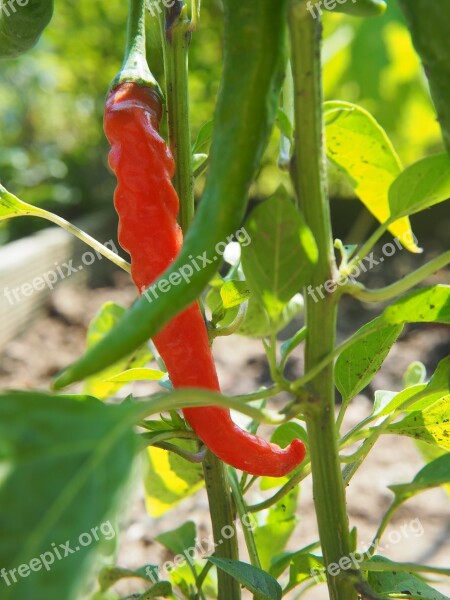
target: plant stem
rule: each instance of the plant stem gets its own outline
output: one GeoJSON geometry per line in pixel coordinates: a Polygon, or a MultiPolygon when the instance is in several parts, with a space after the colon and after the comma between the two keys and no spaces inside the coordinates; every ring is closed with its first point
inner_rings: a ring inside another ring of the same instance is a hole
{"type": "MultiPolygon", "coordinates": [[[[182,0],[176,0],[173,6],[165,10],[165,22],[163,39],[168,117],[170,147],[176,163],[176,171],[174,179],[174,185],[180,200],[179,222],[184,234],[188,230],[194,217],[194,178],[193,174],[189,108],[188,75],[188,54],[191,35],[191,25],[186,13],[186,8],[182,0]]],[[[234,521],[234,506],[225,465],[209,450],[203,463],[203,469],[210,510],[214,541],[216,545],[215,555],[222,558],[238,560],[237,536],[234,521]],[[235,533],[231,536],[227,535],[230,527],[235,533]]],[[[218,568],[218,600],[240,600],[241,592],[239,583],[227,573],[218,568]]]]}
{"type": "Polygon", "coordinates": [[[247,517],[249,516],[249,512],[243,496],[235,470],[229,467],[228,469],[230,485],[232,490],[233,496],[239,517],[243,528],[243,532],[251,564],[259,568],[262,568],[253,532],[252,524],[247,522],[247,517]]]}
{"type": "MultiPolygon", "coordinates": [[[[203,465],[206,489],[208,497],[214,540],[216,545],[215,556],[222,558],[235,560],[239,558],[232,497],[227,477],[226,466],[213,453],[208,452],[203,465]],[[232,530],[234,535],[229,535],[232,530]]],[[[218,600],[240,600],[241,592],[239,582],[220,569],[217,569],[218,585],[218,600]]]]}
{"type": "Polygon", "coordinates": [[[194,216],[194,178],[193,174],[188,92],[188,55],[191,36],[190,27],[190,22],[186,14],[186,8],[182,0],[177,0],[172,8],[167,8],[165,13],[164,46],[166,90],[170,147],[176,163],[176,170],[174,178],[174,184],[180,199],[180,205],[179,222],[184,233],[188,230],[194,216]]]}
{"type": "Polygon", "coordinates": [[[371,290],[360,284],[356,285],[348,285],[343,288],[343,292],[348,294],[364,302],[385,302],[411,289],[428,277],[446,266],[450,263],[450,250],[433,259],[415,271],[404,277],[403,279],[383,288],[371,290]]]}
{"type": "MultiPolygon", "coordinates": [[[[308,12],[306,0],[291,0],[289,17],[295,97],[295,150],[292,171],[293,182],[305,215],[306,220],[315,237],[319,252],[319,260],[311,281],[313,287],[333,278],[336,274],[326,178],[320,48],[321,23],[308,12]]],[[[345,501],[345,489],[340,467],[334,411],[335,407],[333,367],[330,363],[321,373],[310,381],[311,400],[306,415],[313,482],[314,499],[325,566],[336,563],[351,552],[350,534],[345,501]]],[[[336,333],[337,301],[332,295],[317,303],[307,294],[306,313],[305,373],[307,373],[334,351],[336,333]]],[[[327,571],[327,582],[331,600],[357,600],[357,592],[348,574],[342,572],[333,577],[327,571]]]]}
{"type": "Polygon", "coordinates": [[[109,260],[128,273],[131,273],[131,265],[117,254],[103,245],[94,238],[63,218],[50,212],[39,209],[39,213],[35,214],[61,227],[91,247],[97,252],[109,260]]]}

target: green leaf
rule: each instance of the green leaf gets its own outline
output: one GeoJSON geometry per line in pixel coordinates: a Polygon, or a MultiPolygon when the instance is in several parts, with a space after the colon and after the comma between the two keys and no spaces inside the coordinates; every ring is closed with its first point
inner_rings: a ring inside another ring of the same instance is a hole
{"type": "Polygon", "coordinates": [[[392,564],[392,571],[386,571],[368,570],[368,582],[372,589],[386,598],[406,598],[413,600],[448,600],[448,597],[442,594],[428,585],[421,579],[414,574],[396,570],[396,563],[380,556],[374,556],[371,560],[364,563],[370,567],[370,563],[374,562],[374,568],[381,563],[392,564]]]}
{"type": "Polygon", "coordinates": [[[446,285],[435,285],[437,286],[423,288],[405,295],[386,308],[381,317],[382,321],[387,324],[424,323],[435,323],[450,324],[450,286],[446,285]]]}
{"type": "Polygon", "coordinates": [[[197,173],[206,162],[208,159],[208,154],[200,153],[198,153],[193,155],[192,160],[192,169],[196,176],[199,174],[197,173]]]}
{"type": "MultiPolygon", "coordinates": [[[[445,454],[445,450],[433,445],[423,442],[420,440],[415,440],[415,444],[419,451],[422,457],[427,464],[445,454]]],[[[449,497],[450,495],[450,483],[443,485],[443,487],[449,497]]]]}
{"type": "Polygon", "coordinates": [[[250,295],[250,290],[247,282],[231,280],[226,282],[220,289],[220,293],[223,304],[225,310],[238,306],[249,299],[250,295]]]}
{"type": "Polygon", "coordinates": [[[288,196],[286,191],[281,186],[274,196],[261,204],[253,211],[246,223],[246,229],[251,238],[252,243],[242,248],[242,262],[247,281],[253,294],[267,311],[269,318],[272,322],[276,321],[289,301],[308,281],[318,257],[316,244],[310,230],[288,196]]]}
{"type": "Polygon", "coordinates": [[[450,392],[450,358],[448,357],[439,362],[435,372],[427,384],[418,384],[409,387],[399,393],[393,395],[390,401],[380,411],[379,416],[384,416],[400,408],[404,411],[411,412],[429,407],[435,402],[450,392]]]}
{"type": "MultiPolygon", "coordinates": [[[[403,325],[391,325],[380,329],[364,337],[342,353],[337,359],[335,369],[336,384],[345,401],[349,401],[368,385],[374,376],[378,371],[386,358],[391,348],[399,336],[403,329],[403,325]]],[[[365,328],[369,330],[370,323],[365,328]]],[[[364,332],[364,327],[359,332],[364,332]]]]}
{"type": "Polygon", "coordinates": [[[446,395],[441,399],[437,401],[427,408],[408,413],[406,417],[400,421],[390,425],[386,430],[387,433],[404,435],[415,438],[440,447],[446,450],[450,450],[450,395],[446,395]]]}
{"type": "Polygon", "coordinates": [[[107,380],[108,382],[117,383],[123,384],[136,381],[158,381],[166,375],[164,372],[157,370],[149,368],[132,368],[113,376],[107,380]]]}
{"type": "Polygon", "coordinates": [[[404,501],[413,496],[429,489],[442,486],[450,482],[450,453],[447,453],[429,463],[419,471],[411,483],[393,485],[389,486],[394,493],[399,503],[404,501]]]}
{"type": "MultiPolygon", "coordinates": [[[[203,473],[201,465],[189,462],[178,455],[156,447],[150,446],[144,451],[144,482],[146,507],[149,514],[153,517],[158,517],[172,509],[187,497],[193,494],[203,486],[203,473]]],[[[197,446],[194,441],[176,439],[172,443],[191,453],[197,452],[197,446]]]]}
{"type": "Polygon", "coordinates": [[[336,374],[337,386],[345,398],[351,398],[355,391],[363,388],[371,378],[382,363],[400,330],[399,326],[409,323],[437,323],[450,324],[450,286],[442,285],[438,285],[411,292],[400,298],[390,305],[381,315],[358,330],[348,342],[349,344],[338,357],[336,364],[336,374]],[[378,352],[381,346],[383,352],[373,359],[367,351],[362,351],[365,346],[373,352],[378,352]]]}
{"type": "MultiPolygon", "coordinates": [[[[325,103],[326,135],[326,148],[328,158],[338,169],[352,187],[360,200],[381,224],[390,218],[389,191],[392,184],[400,174],[402,169],[400,161],[386,133],[371,115],[361,107],[347,102],[334,101],[325,103]]],[[[407,249],[413,252],[418,252],[408,218],[403,218],[390,225],[389,231],[400,240],[407,249]]]]}
{"type": "Polygon", "coordinates": [[[424,364],[419,361],[413,361],[407,368],[403,376],[403,382],[405,387],[408,387],[423,383],[426,379],[426,368],[424,364]]]}
{"type": "Polygon", "coordinates": [[[323,570],[323,561],[321,558],[311,554],[297,553],[290,558],[289,581],[284,591],[286,593],[302,583],[311,579],[315,576],[324,577],[323,570]]]}
{"type": "Polygon", "coordinates": [[[264,571],[258,568],[240,561],[219,558],[212,556],[207,559],[214,564],[214,565],[230,575],[238,581],[251,592],[257,596],[258,600],[281,600],[282,596],[282,589],[278,582],[270,575],[264,571]]]}
{"type": "Polygon", "coordinates": [[[42,210],[22,201],[18,198],[9,192],[0,184],[0,221],[14,217],[35,215],[36,216],[43,216],[45,212],[42,210]]]}
{"type": "Polygon", "coordinates": [[[425,158],[405,169],[393,183],[389,191],[389,203],[393,217],[402,217],[415,214],[444,201],[450,199],[450,156],[446,153],[425,158]]]}
{"type": "MultiPolygon", "coordinates": [[[[125,372],[129,366],[139,367],[150,361],[152,357],[149,351],[144,347],[139,350],[134,358],[127,357],[116,363],[94,376],[89,378],[84,382],[83,391],[85,393],[103,399],[111,397],[121,388],[123,384],[133,380],[123,380],[125,372]],[[115,378],[119,375],[119,379],[115,378]]],[[[87,333],[87,348],[93,347],[111,331],[120,320],[126,311],[125,308],[113,302],[106,302],[94,317],[89,325],[87,333]]]]}
{"type": "Polygon", "coordinates": [[[156,584],[149,589],[137,598],[137,600],[150,600],[155,599],[161,596],[166,597],[172,594],[172,587],[169,581],[161,581],[156,584]]]}
{"type": "Polygon", "coordinates": [[[254,531],[254,535],[262,568],[265,570],[269,570],[273,556],[281,552],[285,547],[296,527],[298,520],[296,516],[299,488],[296,487],[269,509],[268,513],[263,517],[259,516],[259,523],[254,531]]]}
{"type": "Polygon", "coordinates": [[[158,565],[146,565],[138,569],[134,570],[123,568],[116,566],[106,566],[101,569],[99,573],[98,579],[101,591],[103,592],[109,589],[119,581],[125,578],[138,578],[153,582],[156,577],[152,578],[152,574],[158,572],[158,565]]]}
{"type": "Polygon", "coordinates": [[[250,296],[246,317],[236,333],[240,335],[253,338],[260,338],[269,336],[272,332],[276,334],[287,326],[292,320],[303,312],[304,306],[304,301],[301,294],[296,294],[286,305],[279,316],[270,322],[267,312],[254,296],[250,296]]]}
{"type": "Polygon", "coordinates": [[[213,119],[204,124],[201,128],[198,134],[197,138],[195,142],[192,150],[193,154],[197,154],[204,153],[208,152],[211,144],[212,137],[214,124],[213,119]]]}
{"type": "Polygon", "coordinates": [[[194,548],[196,544],[196,527],[194,522],[188,521],[176,529],[171,531],[165,532],[156,536],[155,540],[164,546],[174,554],[183,554],[186,550],[194,548]]]}
{"type": "Polygon", "coordinates": [[[293,126],[287,113],[280,107],[279,107],[277,112],[276,123],[282,134],[283,135],[290,140],[292,140],[294,131],[293,130],[293,126]]]}
{"type": "Polygon", "coordinates": [[[13,392],[0,395],[0,517],[2,533],[0,541],[0,564],[7,569],[18,569],[20,565],[32,565],[32,559],[40,559],[40,566],[34,561],[34,568],[12,585],[2,590],[2,600],[45,598],[47,600],[73,600],[93,563],[95,551],[115,539],[116,533],[111,523],[128,479],[137,448],[137,440],[132,428],[138,417],[138,408],[130,403],[110,406],[88,396],[53,396],[39,393],[13,392]],[[71,551],[65,558],[63,545],[68,542],[71,551]],[[57,550],[64,559],[59,559],[57,550]]]}

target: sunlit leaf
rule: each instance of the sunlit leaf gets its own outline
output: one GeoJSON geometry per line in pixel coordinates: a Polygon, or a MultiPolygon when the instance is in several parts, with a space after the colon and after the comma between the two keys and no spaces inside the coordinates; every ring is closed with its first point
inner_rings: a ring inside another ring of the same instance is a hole
{"type": "MultiPolygon", "coordinates": [[[[158,517],[177,506],[180,502],[200,489],[203,484],[203,474],[201,465],[189,462],[175,454],[155,447],[149,446],[144,454],[144,476],[145,498],[148,513],[153,517],[158,517]]],[[[196,443],[189,440],[178,440],[171,442],[184,449],[194,454],[197,450],[196,443]]]]}
{"type": "MultiPolygon", "coordinates": [[[[334,101],[325,103],[326,133],[326,142],[327,156],[345,177],[361,201],[381,224],[390,218],[389,195],[389,187],[400,174],[402,169],[400,161],[386,133],[371,115],[361,107],[345,102],[334,101]]],[[[390,225],[389,231],[400,240],[407,249],[413,252],[418,252],[408,218],[403,218],[390,225]]]]}
{"type": "Polygon", "coordinates": [[[389,191],[389,202],[392,215],[402,217],[420,212],[450,198],[450,156],[446,153],[425,158],[405,169],[393,183],[389,191]]]}
{"type": "Polygon", "coordinates": [[[406,417],[400,421],[390,425],[385,432],[404,435],[436,445],[446,450],[450,451],[450,395],[447,395],[442,398],[423,410],[417,410],[408,413],[406,417]]]}
{"type": "Polygon", "coordinates": [[[111,377],[106,381],[113,383],[118,383],[123,384],[136,381],[157,381],[164,377],[167,374],[158,370],[147,368],[132,368],[111,377]]]}
{"type": "Polygon", "coordinates": [[[225,310],[238,306],[249,299],[250,294],[249,285],[245,282],[232,280],[234,281],[228,281],[221,287],[220,292],[223,304],[225,310]]]}
{"type": "Polygon", "coordinates": [[[0,184],[0,221],[6,219],[16,217],[33,215],[40,216],[44,211],[22,201],[9,192],[0,184]]]}

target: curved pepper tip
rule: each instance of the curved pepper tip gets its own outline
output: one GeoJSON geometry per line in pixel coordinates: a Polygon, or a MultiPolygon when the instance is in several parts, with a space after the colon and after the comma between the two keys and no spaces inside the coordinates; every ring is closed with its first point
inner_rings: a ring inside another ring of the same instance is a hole
{"type": "Polygon", "coordinates": [[[304,443],[299,439],[295,438],[291,443],[288,448],[290,457],[295,464],[292,469],[298,466],[304,459],[306,455],[306,447],[304,443]]]}

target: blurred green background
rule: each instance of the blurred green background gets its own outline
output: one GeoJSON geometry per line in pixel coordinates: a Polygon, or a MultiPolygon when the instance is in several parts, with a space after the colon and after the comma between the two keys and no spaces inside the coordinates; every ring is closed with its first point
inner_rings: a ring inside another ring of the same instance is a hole
{"type": "MultiPolygon", "coordinates": [[[[11,191],[27,202],[45,207],[73,220],[101,210],[109,211],[113,222],[112,198],[115,182],[107,167],[108,148],[102,129],[103,103],[108,86],[121,64],[125,35],[127,3],[122,0],[73,0],[56,3],[54,18],[37,47],[25,56],[0,63],[0,181],[11,191]]],[[[324,24],[324,82],[326,99],[341,99],[361,104],[373,114],[389,134],[405,165],[442,148],[439,131],[424,75],[395,0],[390,0],[388,12],[382,17],[366,20],[327,13],[324,24]]],[[[212,118],[221,67],[221,4],[219,0],[203,0],[200,29],[194,34],[190,57],[191,74],[190,81],[193,138],[201,126],[212,118]]],[[[268,158],[252,191],[257,196],[271,192],[278,186],[279,178],[276,157],[279,133],[275,131],[268,158]]],[[[0,227],[0,244],[27,234],[47,224],[36,219],[14,219],[0,227]]],[[[150,23],[148,44],[151,66],[158,79],[162,82],[162,56],[158,23],[150,23]]],[[[334,195],[342,195],[343,191],[336,181],[331,187],[334,195]]],[[[360,211],[355,202],[354,215],[360,211]]]]}

